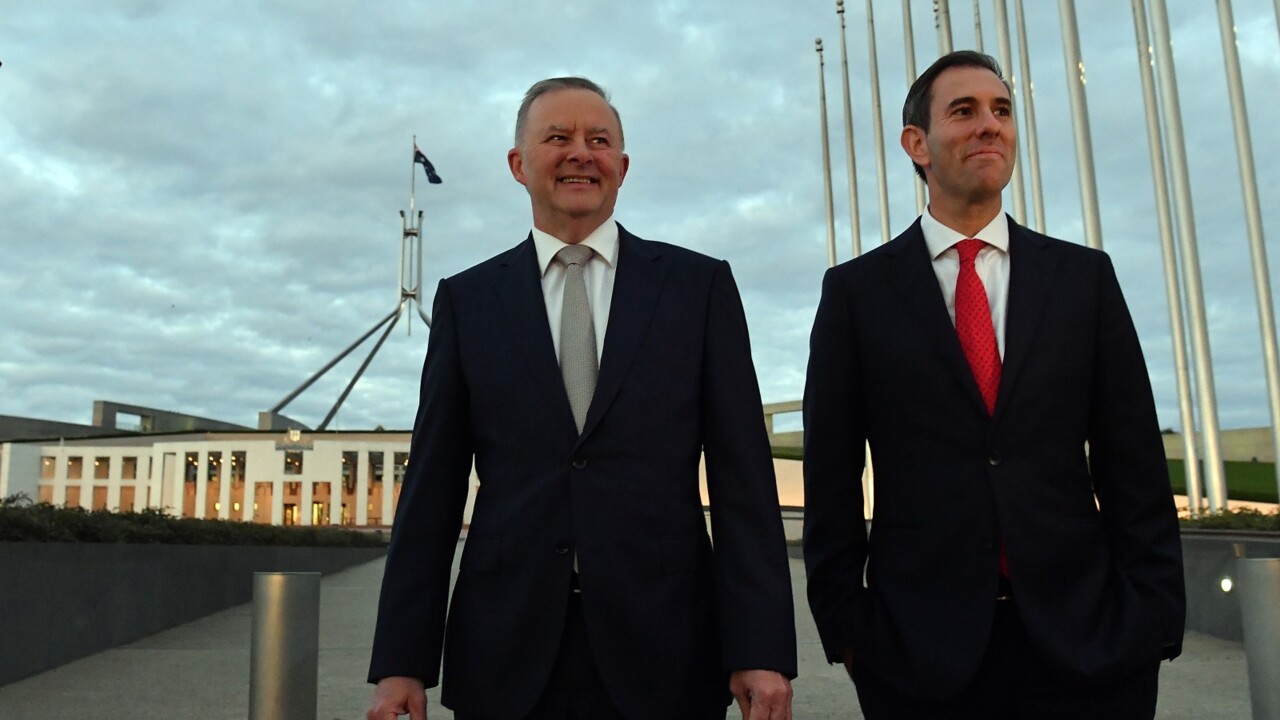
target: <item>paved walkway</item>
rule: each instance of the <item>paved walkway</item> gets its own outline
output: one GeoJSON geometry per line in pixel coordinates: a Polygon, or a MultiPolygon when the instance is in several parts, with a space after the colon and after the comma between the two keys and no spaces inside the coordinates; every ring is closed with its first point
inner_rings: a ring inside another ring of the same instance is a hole
{"type": "MultiPolygon", "coordinates": [[[[241,720],[247,716],[251,606],[246,604],[0,688],[0,719],[9,720],[241,720]]],[[[381,560],[324,578],[322,589],[318,720],[359,720],[371,690],[364,681],[373,630],[382,564],[381,560]]],[[[1246,720],[1250,717],[1247,674],[1242,646],[1199,634],[1187,635],[1184,656],[1162,668],[1158,718],[1165,720],[1246,720]]],[[[825,664],[805,600],[802,562],[792,559],[791,570],[796,597],[801,676],[795,681],[794,717],[798,720],[861,719],[854,691],[842,669],[825,664]]],[[[431,720],[452,720],[452,713],[437,705],[438,690],[429,692],[431,720]]],[[[4,647],[0,638],[0,653],[17,649],[4,647]]]]}

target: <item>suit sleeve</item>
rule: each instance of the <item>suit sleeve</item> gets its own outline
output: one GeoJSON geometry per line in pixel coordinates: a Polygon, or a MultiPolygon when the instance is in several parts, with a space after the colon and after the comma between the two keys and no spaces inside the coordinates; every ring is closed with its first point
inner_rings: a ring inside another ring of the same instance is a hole
{"type": "Polygon", "coordinates": [[[440,283],[434,303],[433,320],[423,372],[419,405],[404,482],[398,504],[383,578],[369,676],[370,683],[389,676],[404,676],[422,679],[428,688],[437,685],[442,648],[452,562],[461,528],[473,456],[467,387],[460,362],[456,320],[447,280],[440,283]]]}
{"type": "Polygon", "coordinates": [[[774,670],[793,679],[797,674],[796,642],[790,572],[770,448],[763,421],[761,399],[752,359],[744,310],[728,264],[721,260],[712,279],[708,309],[701,400],[703,438],[717,580],[717,600],[720,612],[723,662],[727,671],[754,669],[774,670]]]}
{"type": "Polygon", "coordinates": [[[1172,658],[1180,652],[1185,620],[1185,593],[1179,528],[1149,378],[1137,336],[1109,258],[1104,258],[1101,274],[1097,345],[1089,439],[1090,469],[1110,548],[1124,576],[1142,595],[1153,618],[1159,619],[1165,657],[1172,658]]]}
{"type": "Polygon", "coordinates": [[[803,542],[809,604],[826,654],[830,662],[840,661],[844,649],[853,646],[857,602],[864,590],[862,580],[867,554],[866,521],[861,478],[865,464],[867,432],[863,402],[860,392],[858,356],[847,288],[835,269],[827,271],[810,341],[810,355],[804,394],[804,478],[805,506],[803,542]]]}

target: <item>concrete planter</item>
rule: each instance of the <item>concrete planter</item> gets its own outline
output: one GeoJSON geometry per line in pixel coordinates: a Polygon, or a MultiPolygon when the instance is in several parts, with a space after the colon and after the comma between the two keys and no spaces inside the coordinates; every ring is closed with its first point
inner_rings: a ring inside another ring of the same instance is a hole
{"type": "Polygon", "coordinates": [[[1187,598],[1187,629],[1238,642],[1242,641],[1243,636],[1239,598],[1235,592],[1223,591],[1223,578],[1231,578],[1234,584],[1234,564],[1236,557],[1259,558],[1280,558],[1280,535],[1273,533],[1263,533],[1197,530],[1183,529],[1182,542],[1187,598]]]}
{"type": "Polygon", "coordinates": [[[334,572],[385,556],[386,548],[344,548],[248,546],[201,546],[75,543],[0,543],[0,674],[0,686],[86,656],[252,600],[252,574],[259,571],[334,572]]]}

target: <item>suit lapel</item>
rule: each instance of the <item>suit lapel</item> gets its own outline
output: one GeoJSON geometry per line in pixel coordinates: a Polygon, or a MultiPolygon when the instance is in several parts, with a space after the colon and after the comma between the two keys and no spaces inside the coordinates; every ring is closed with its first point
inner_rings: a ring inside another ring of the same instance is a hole
{"type": "Polygon", "coordinates": [[[653,244],[632,235],[619,224],[619,247],[611,306],[597,383],[579,441],[591,433],[614,400],[633,360],[643,341],[661,291],[666,271],[660,251],[653,244]]]}
{"type": "Polygon", "coordinates": [[[514,338],[514,350],[522,359],[531,378],[529,385],[531,391],[541,396],[539,401],[544,407],[551,408],[572,428],[574,423],[554,349],[541,282],[535,246],[531,234],[524,242],[512,249],[502,261],[504,271],[498,279],[497,289],[500,296],[506,320],[510,325],[510,336],[514,338]]]}
{"type": "Polygon", "coordinates": [[[894,266],[887,274],[897,287],[902,304],[932,341],[944,363],[966,389],[972,400],[985,409],[985,403],[962,349],[954,326],[949,315],[918,220],[885,248],[894,266]]]}
{"type": "Polygon", "coordinates": [[[1006,405],[1028,356],[1046,303],[1049,296],[1056,267],[1056,256],[1048,251],[1048,244],[1043,238],[1028,231],[1009,218],[1009,238],[1010,274],[1005,329],[1005,350],[1002,365],[1002,374],[996,409],[997,417],[1006,405]]]}

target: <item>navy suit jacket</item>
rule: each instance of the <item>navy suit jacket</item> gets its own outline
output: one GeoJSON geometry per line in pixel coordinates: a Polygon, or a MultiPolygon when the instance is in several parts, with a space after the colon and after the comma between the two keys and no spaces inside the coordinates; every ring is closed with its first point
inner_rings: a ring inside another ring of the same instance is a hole
{"type": "Polygon", "coordinates": [[[383,582],[370,677],[413,676],[434,687],[443,650],[443,702],[451,708],[497,719],[527,715],[546,684],[563,633],[574,555],[579,563],[583,613],[601,677],[615,704],[629,716],[691,712],[726,703],[729,670],[769,668],[794,677],[796,661],[790,580],[771,456],[740,298],[727,263],[666,244],[641,240],[621,228],[615,285],[595,393],[581,435],[576,429],[553,348],[532,237],[511,250],[439,283],[421,389],[421,401],[383,582]],[[473,460],[480,483],[451,604],[447,591],[473,460]],[[705,454],[714,548],[699,495],[699,462],[705,454]]]}
{"type": "Polygon", "coordinates": [[[1032,640],[1069,678],[1112,678],[1180,652],[1185,606],[1179,532],[1149,380],[1138,340],[1109,258],[1104,253],[1037,234],[1009,220],[1010,277],[1003,372],[994,414],[989,416],[949,318],[918,221],[890,243],[828,271],[813,330],[805,400],[805,548],[809,600],[826,652],[833,661],[849,645],[860,662],[908,694],[941,699],[957,694],[975,675],[990,636],[997,594],[999,540],[1005,541],[1016,605],[1032,640]],[[863,515],[864,442],[869,442],[875,477],[874,516],[868,538],[863,515]]]}

